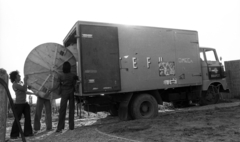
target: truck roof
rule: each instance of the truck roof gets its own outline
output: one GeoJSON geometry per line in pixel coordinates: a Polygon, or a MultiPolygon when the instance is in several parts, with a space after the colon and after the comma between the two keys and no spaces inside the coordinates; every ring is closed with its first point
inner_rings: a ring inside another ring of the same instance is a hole
{"type": "Polygon", "coordinates": [[[96,22],[84,21],[77,21],[73,26],[66,36],[65,37],[63,41],[64,45],[66,45],[64,44],[68,41],[69,37],[74,36],[73,34],[77,35],[75,34],[77,34],[76,31],[77,26],[81,24],[90,25],[95,25],[110,26],[129,26],[136,27],[151,28],[158,28],[163,29],[167,30],[166,29],[170,30],[183,31],[198,32],[194,30],[192,30],[178,29],[170,28],[154,27],[150,26],[134,25],[121,24],[109,23],[96,22]]]}
{"type": "Polygon", "coordinates": [[[215,50],[215,48],[205,47],[199,47],[201,51],[202,50],[205,49],[207,51],[211,50],[215,50]]]}

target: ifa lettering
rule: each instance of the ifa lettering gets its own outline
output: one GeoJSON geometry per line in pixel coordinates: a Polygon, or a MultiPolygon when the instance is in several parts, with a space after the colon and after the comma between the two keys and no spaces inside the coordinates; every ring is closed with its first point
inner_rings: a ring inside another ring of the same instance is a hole
{"type": "MultiPolygon", "coordinates": [[[[164,62],[162,57],[159,57],[158,62],[159,72],[159,76],[174,76],[175,74],[175,62],[171,61],[172,62],[164,62]]],[[[137,57],[133,57],[132,60],[132,65],[134,69],[137,69],[138,68],[137,57]]],[[[151,59],[150,57],[146,57],[146,65],[149,70],[151,63],[151,59]]]]}

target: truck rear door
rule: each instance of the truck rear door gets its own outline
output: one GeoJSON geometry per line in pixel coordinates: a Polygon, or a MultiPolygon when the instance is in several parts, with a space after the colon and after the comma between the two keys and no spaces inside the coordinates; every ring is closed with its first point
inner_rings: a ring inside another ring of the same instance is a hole
{"type": "Polygon", "coordinates": [[[175,38],[176,42],[176,58],[177,62],[176,67],[176,71],[178,79],[178,84],[182,85],[201,84],[202,84],[201,69],[200,61],[200,57],[198,41],[197,33],[196,32],[182,31],[178,31],[180,32],[176,32],[175,38]]]}
{"type": "Polygon", "coordinates": [[[113,91],[117,91],[121,90],[120,80],[119,59],[118,31],[117,27],[106,26],[86,25],[80,25],[80,31],[81,39],[80,48],[82,71],[81,70],[82,76],[82,83],[83,93],[109,92],[113,91]]]}

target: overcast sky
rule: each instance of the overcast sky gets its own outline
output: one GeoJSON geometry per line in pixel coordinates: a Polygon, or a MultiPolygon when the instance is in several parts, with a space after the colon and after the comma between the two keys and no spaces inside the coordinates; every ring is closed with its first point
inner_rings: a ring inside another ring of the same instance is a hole
{"type": "Polygon", "coordinates": [[[240,59],[240,0],[144,0],[74,0],[65,0],[67,1],[59,0],[0,0],[0,68],[6,69],[8,73],[14,70],[19,70],[23,77],[23,69],[25,60],[32,49],[43,43],[50,42],[55,42],[61,44],[64,38],[76,21],[80,20],[85,21],[92,21],[112,23],[128,24],[159,27],[181,29],[194,30],[198,31],[199,37],[199,45],[203,47],[212,47],[217,49],[218,55],[222,57],[224,61],[240,59]]]}

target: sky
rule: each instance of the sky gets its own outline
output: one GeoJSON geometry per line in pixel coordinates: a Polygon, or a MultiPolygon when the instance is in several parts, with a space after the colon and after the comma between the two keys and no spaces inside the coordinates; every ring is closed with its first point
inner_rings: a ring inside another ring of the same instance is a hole
{"type": "MultiPolygon", "coordinates": [[[[240,46],[240,0],[0,0],[0,68],[4,68],[9,73],[14,70],[18,70],[23,77],[23,69],[25,61],[28,55],[34,48],[43,43],[52,42],[63,44],[63,40],[72,27],[78,20],[83,21],[91,21],[133,25],[152,26],[156,27],[193,30],[198,31],[199,43],[200,47],[211,47],[216,49],[218,53],[223,59],[223,61],[236,60],[240,60],[240,54],[239,50],[240,46]]],[[[11,87],[9,87],[13,97],[15,97],[11,87]]],[[[10,81],[8,86],[11,86],[10,81]]]]}

